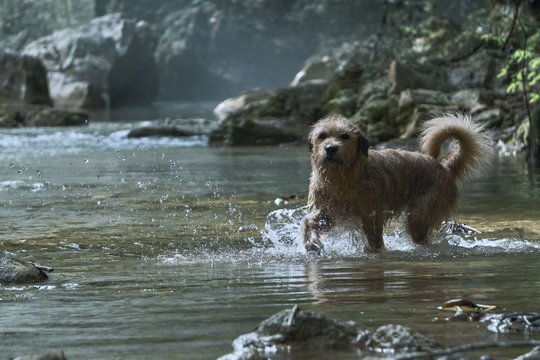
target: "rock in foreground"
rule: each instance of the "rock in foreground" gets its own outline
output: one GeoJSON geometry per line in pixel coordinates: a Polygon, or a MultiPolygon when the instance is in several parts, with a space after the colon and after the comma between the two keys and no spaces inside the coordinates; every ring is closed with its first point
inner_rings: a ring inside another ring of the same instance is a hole
{"type": "Polygon", "coordinates": [[[293,309],[280,311],[261,322],[255,331],[239,336],[233,343],[234,352],[220,357],[219,360],[239,360],[262,359],[273,354],[285,353],[290,354],[297,349],[322,351],[326,349],[343,350],[360,350],[368,353],[400,353],[418,351],[429,351],[442,348],[435,341],[409,328],[398,325],[386,325],[379,328],[373,333],[352,321],[341,321],[329,318],[321,314],[300,310],[296,305],[293,309]]]}
{"type": "Polygon", "coordinates": [[[0,285],[19,284],[29,284],[42,282],[48,279],[47,274],[42,270],[40,266],[37,266],[31,263],[19,260],[6,253],[0,253],[0,285]]]}

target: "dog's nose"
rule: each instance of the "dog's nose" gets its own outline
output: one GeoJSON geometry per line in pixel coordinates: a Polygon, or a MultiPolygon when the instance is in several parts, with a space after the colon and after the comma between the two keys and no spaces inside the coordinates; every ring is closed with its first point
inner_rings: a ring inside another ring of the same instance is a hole
{"type": "Polygon", "coordinates": [[[336,154],[338,150],[338,146],[336,145],[329,144],[325,146],[325,153],[328,155],[334,155],[336,154]]]}

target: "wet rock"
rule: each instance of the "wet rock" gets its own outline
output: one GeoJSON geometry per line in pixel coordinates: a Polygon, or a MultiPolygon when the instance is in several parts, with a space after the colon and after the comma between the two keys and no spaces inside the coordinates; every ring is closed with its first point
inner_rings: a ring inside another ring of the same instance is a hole
{"type": "Polygon", "coordinates": [[[285,120],[278,118],[265,118],[263,119],[240,119],[233,121],[227,123],[211,133],[209,141],[213,145],[247,146],[254,145],[272,145],[296,142],[300,141],[303,137],[302,132],[295,129],[296,127],[288,126],[285,120]]]}
{"type": "Polygon", "coordinates": [[[474,88],[490,88],[494,86],[496,79],[497,57],[497,53],[492,51],[482,50],[484,51],[478,51],[462,60],[447,67],[447,82],[453,89],[474,88]]]}
{"type": "Polygon", "coordinates": [[[392,84],[392,93],[398,93],[407,89],[428,89],[446,92],[456,91],[461,89],[474,88],[491,88],[496,84],[497,55],[490,51],[479,51],[471,55],[458,62],[435,64],[425,63],[394,61],[390,64],[389,77],[392,84]]]}
{"type": "Polygon", "coordinates": [[[389,324],[380,327],[372,334],[367,343],[368,348],[373,351],[387,353],[389,352],[394,353],[404,352],[427,351],[441,349],[441,345],[432,339],[410,328],[400,325],[389,324]]]}
{"type": "Polygon", "coordinates": [[[433,340],[409,328],[398,325],[389,325],[381,326],[372,334],[366,329],[352,321],[339,321],[314,312],[305,312],[296,306],[289,310],[283,310],[261,322],[255,331],[238,337],[233,343],[234,352],[219,358],[221,360],[234,360],[265,359],[271,354],[282,353],[292,354],[296,348],[311,349],[322,351],[330,349],[339,350],[363,351],[367,354],[374,353],[401,353],[419,351],[429,351],[440,349],[440,345],[433,340]]]}
{"type": "Polygon", "coordinates": [[[63,351],[55,352],[57,351],[50,351],[52,352],[47,352],[42,354],[28,355],[18,356],[12,359],[13,360],[67,360],[63,351]]]}
{"type": "Polygon", "coordinates": [[[295,142],[304,138],[309,125],[321,116],[321,97],[327,85],[321,84],[308,83],[293,87],[273,90],[265,94],[258,94],[249,101],[245,100],[246,95],[241,95],[244,99],[232,100],[226,100],[230,104],[236,104],[236,108],[232,106],[227,106],[231,111],[220,123],[218,128],[211,135],[210,140],[211,144],[244,145],[268,145],[295,142]],[[246,105],[241,107],[242,102],[246,105]]]}
{"type": "Polygon", "coordinates": [[[164,119],[142,122],[129,131],[127,135],[128,138],[161,137],[187,137],[207,135],[216,127],[215,121],[202,118],[181,118],[173,119],[167,118],[164,119]]]}
{"type": "Polygon", "coordinates": [[[412,62],[404,62],[395,60],[391,63],[388,75],[388,77],[392,85],[391,90],[392,93],[399,93],[408,89],[428,89],[447,92],[453,88],[448,84],[446,68],[427,64],[420,64],[412,62]]]}
{"type": "Polygon", "coordinates": [[[42,266],[37,266],[31,263],[19,260],[6,253],[0,253],[0,284],[4,285],[15,284],[27,284],[43,282],[49,278],[44,271],[39,268],[42,266]]]}
{"type": "Polygon", "coordinates": [[[485,89],[464,89],[456,92],[451,95],[451,99],[452,103],[456,104],[461,110],[470,113],[475,113],[480,111],[492,105],[497,97],[494,91],[489,90],[485,89]]]}
{"type": "Polygon", "coordinates": [[[359,72],[356,70],[371,60],[371,50],[366,42],[356,42],[345,42],[336,48],[327,50],[320,54],[311,57],[305,62],[303,67],[295,76],[290,86],[296,86],[304,83],[315,82],[321,82],[326,83],[333,82],[337,82],[340,89],[347,88],[359,84],[347,84],[343,82],[354,82],[359,72]]]}
{"type": "Polygon", "coordinates": [[[135,104],[148,104],[156,97],[158,88],[157,71],[153,56],[153,52],[157,41],[147,23],[124,18],[119,14],[110,14],[93,20],[88,24],[80,27],[64,29],[30,43],[23,49],[23,54],[37,57],[42,60],[47,70],[50,94],[55,106],[71,108],[103,108],[109,106],[115,106],[135,104]]]}
{"type": "Polygon", "coordinates": [[[23,126],[28,127],[70,126],[88,125],[89,115],[87,111],[61,108],[54,108],[49,106],[0,104],[0,127],[19,127],[23,126]]]}
{"type": "Polygon", "coordinates": [[[364,341],[368,333],[364,328],[351,321],[344,322],[332,319],[318,313],[306,312],[296,306],[292,309],[281,311],[262,321],[255,331],[238,337],[233,343],[234,352],[219,358],[221,360],[234,360],[261,359],[272,353],[279,352],[286,352],[291,345],[300,345],[304,347],[310,347],[322,350],[326,348],[348,348],[364,341]]]}
{"type": "Polygon", "coordinates": [[[480,231],[465,224],[459,223],[453,220],[448,220],[443,222],[442,226],[439,232],[443,235],[447,236],[448,235],[458,235],[464,237],[470,237],[481,233],[480,231]]]}
{"type": "Polygon", "coordinates": [[[473,119],[479,123],[484,125],[488,128],[496,127],[500,127],[504,123],[508,116],[506,112],[500,108],[492,108],[490,109],[485,109],[482,111],[477,112],[473,115],[473,119]]]}
{"type": "Polygon", "coordinates": [[[157,137],[187,137],[194,136],[197,134],[179,128],[174,126],[146,126],[144,127],[131,129],[126,137],[131,138],[157,137]]]}
{"type": "Polygon", "coordinates": [[[408,89],[401,92],[399,96],[398,106],[400,111],[405,111],[415,107],[421,104],[438,105],[443,105],[445,106],[450,104],[449,94],[440,91],[425,89],[408,89]]]}
{"type": "Polygon", "coordinates": [[[295,76],[292,82],[291,81],[291,86],[296,86],[300,84],[317,81],[327,82],[332,79],[335,73],[334,69],[333,69],[335,65],[331,62],[331,58],[327,56],[323,56],[317,57],[310,58],[299,72],[295,76]]]}
{"type": "Polygon", "coordinates": [[[214,110],[214,114],[215,114],[219,122],[223,122],[230,115],[252,106],[258,103],[263,101],[267,101],[273,93],[271,90],[264,90],[256,89],[247,91],[235,97],[230,98],[225,100],[218,104],[214,110]]]}
{"type": "Polygon", "coordinates": [[[540,332],[540,313],[516,312],[514,313],[492,314],[484,317],[482,321],[491,323],[488,326],[488,330],[497,333],[501,333],[520,332],[524,333],[535,332],[540,332]]]}
{"type": "Polygon", "coordinates": [[[51,105],[51,100],[49,96],[47,77],[45,68],[40,60],[31,56],[25,56],[0,50],[0,90],[0,103],[32,104],[51,105]]]}

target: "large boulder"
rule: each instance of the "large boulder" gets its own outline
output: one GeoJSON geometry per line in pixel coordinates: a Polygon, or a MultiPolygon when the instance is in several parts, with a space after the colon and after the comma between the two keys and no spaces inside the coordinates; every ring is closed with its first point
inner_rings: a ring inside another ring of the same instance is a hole
{"type": "Polygon", "coordinates": [[[0,103],[34,104],[51,105],[51,100],[49,95],[46,70],[41,61],[35,57],[29,56],[23,56],[9,52],[0,51],[0,103]]]}
{"type": "Polygon", "coordinates": [[[74,126],[87,125],[89,120],[89,113],[83,110],[59,108],[55,108],[50,106],[40,105],[10,104],[0,104],[0,128],[27,127],[42,127],[65,126],[74,126]]]}
{"type": "Polygon", "coordinates": [[[307,83],[292,87],[277,89],[266,92],[255,90],[254,93],[247,92],[236,98],[227,99],[216,108],[218,114],[224,114],[217,129],[213,131],[210,137],[210,143],[216,145],[222,144],[239,146],[252,145],[270,145],[284,143],[296,142],[304,138],[310,124],[321,116],[321,99],[327,87],[326,83],[307,83]]]}
{"type": "Polygon", "coordinates": [[[53,108],[48,88],[47,72],[40,59],[30,56],[0,51],[0,127],[41,126],[67,126],[88,124],[88,114],[84,111],[61,108],[53,108]]]}
{"type": "Polygon", "coordinates": [[[157,96],[158,86],[157,70],[153,56],[156,39],[148,23],[123,18],[121,14],[110,14],[93,20],[88,24],[80,27],[64,29],[30,43],[23,49],[23,54],[37,57],[42,60],[47,70],[50,94],[55,106],[71,108],[99,108],[138,104],[148,104],[157,96]]]}
{"type": "Polygon", "coordinates": [[[461,89],[474,88],[491,88],[497,84],[496,74],[496,70],[498,66],[497,53],[493,51],[487,50],[485,51],[479,51],[459,61],[442,63],[422,63],[396,60],[391,63],[389,73],[389,78],[392,85],[391,92],[398,93],[407,89],[427,89],[448,92],[457,91],[461,89]]]}

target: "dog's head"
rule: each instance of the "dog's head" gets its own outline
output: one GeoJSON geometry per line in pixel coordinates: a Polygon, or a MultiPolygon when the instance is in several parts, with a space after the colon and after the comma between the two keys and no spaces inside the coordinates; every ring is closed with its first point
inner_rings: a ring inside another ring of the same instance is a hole
{"type": "Polygon", "coordinates": [[[365,161],[368,156],[369,143],[367,138],[357,125],[351,122],[347,119],[338,115],[334,115],[319,120],[313,127],[309,137],[309,144],[312,161],[320,168],[344,166],[348,167],[359,161],[365,161]]]}

